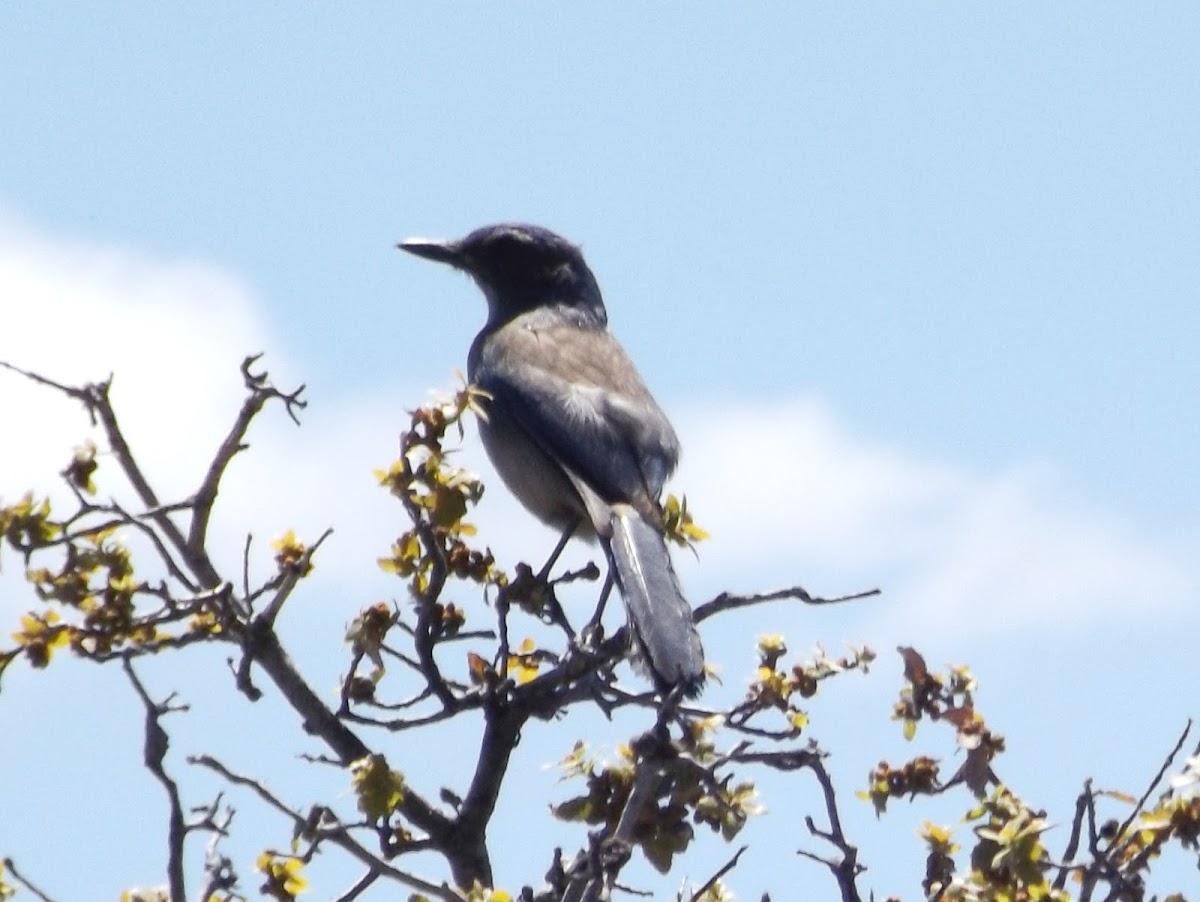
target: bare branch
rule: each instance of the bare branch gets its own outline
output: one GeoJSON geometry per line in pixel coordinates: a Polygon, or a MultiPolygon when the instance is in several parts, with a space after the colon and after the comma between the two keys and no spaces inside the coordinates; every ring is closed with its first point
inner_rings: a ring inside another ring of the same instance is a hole
{"type": "MultiPolygon", "coordinates": [[[[454,823],[455,848],[447,851],[457,876],[462,868],[467,868],[470,875],[486,885],[491,885],[491,867],[485,841],[487,825],[491,818],[510,759],[521,731],[529,715],[522,707],[502,703],[494,695],[485,707],[485,727],[474,775],[454,823]]],[[[459,883],[468,886],[470,881],[459,883]]]]}
{"type": "Polygon", "coordinates": [[[193,498],[193,513],[187,541],[187,549],[198,558],[207,560],[206,544],[208,527],[221,479],[234,456],[249,447],[243,441],[252,422],[269,400],[278,398],[284,402],[289,417],[299,426],[295,411],[308,405],[299,397],[305,389],[304,384],[290,394],[281,392],[269,383],[267,373],[253,374],[250,369],[263,355],[259,354],[244,358],[241,370],[248,394],[230,430],[216,452],[202,481],[193,498]]]}
{"type": "Polygon", "coordinates": [[[205,884],[197,899],[208,900],[218,891],[230,891],[236,886],[238,878],[230,858],[218,852],[218,843],[227,835],[235,813],[232,808],[227,808],[222,816],[218,817],[217,812],[222,796],[219,794],[206,813],[204,826],[212,831],[212,836],[206,849],[205,862],[205,884]]]}
{"type": "Polygon", "coordinates": [[[243,587],[242,596],[247,606],[249,606],[251,597],[249,569],[250,571],[250,553],[253,540],[252,534],[247,533],[243,548],[242,575],[242,585],[243,587]]]}
{"type": "Polygon", "coordinates": [[[810,816],[805,819],[811,833],[835,846],[841,852],[841,860],[831,864],[831,869],[837,882],[844,902],[861,902],[856,883],[856,877],[866,869],[858,861],[858,849],[848,842],[843,831],[832,781],[819,756],[808,765],[821,785],[830,826],[828,831],[819,830],[810,816]]]}
{"type": "Polygon", "coordinates": [[[727,863],[721,868],[692,895],[690,902],[696,902],[724,876],[737,866],[740,858],[747,850],[748,846],[742,845],[727,863]]]}
{"type": "Polygon", "coordinates": [[[1065,885],[1068,873],[1073,869],[1073,863],[1078,850],[1084,820],[1092,800],[1092,781],[1090,778],[1085,781],[1083,790],[1077,798],[1070,834],[1063,858],[1063,866],[1055,878],[1053,885],[1054,890],[1061,890],[1065,885]]]}
{"type": "Polygon", "coordinates": [[[759,763],[781,771],[791,771],[818,767],[824,754],[814,746],[801,749],[791,749],[774,752],[752,752],[741,750],[749,747],[744,743],[727,756],[727,760],[743,763],[759,763]]]}
{"type": "Polygon", "coordinates": [[[164,507],[144,474],[124,436],[109,398],[111,379],[102,384],[86,386],[84,390],[87,394],[89,410],[97,417],[106,434],[111,451],[145,507],[150,517],[167,538],[170,544],[177,549],[202,585],[207,587],[220,583],[220,578],[204,550],[199,553],[189,547],[181,531],[167,513],[157,513],[164,507]]]}
{"type": "MultiPolygon", "coordinates": [[[[323,821],[328,820],[333,826],[317,825],[318,840],[331,842],[346,851],[379,876],[384,876],[435,898],[456,902],[461,902],[465,898],[447,885],[436,885],[394,867],[376,856],[355,840],[329,809],[323,809],[323,821]]],[[[212,770],[233,784],[249,788],[270,807],[292,820],[295,829],[306,833],[313,829],[312,818],[293,809],[280,800],[255,779],[233,772],[217,759],[208,755],[188,757],[189,763],[212,770]]]]}
{"type": "MultiPolygon", "coordinates": [[[[1174,760],[1181,750],[1192,728],[1193,721],[1189,718],[1182,732],[1170,753],[1165,758],[1159,770],[1133,809],[1129,814],[1116,833],[1116,837],[1126,837],[1130,827],[1143,810],[1146,804],[1156,787],[1160,784],[1174,760]]],[[[1118,853],[1129,845],[1134,837],[1128,837],[1117,847],[1110,848],[1106,857],[1111,861],[1118,853]]]]}
{"type": "Polygon", "coordinates": [[[819,829],[811,817],[805,819],[810,833],[836,847],[840,853],[840,858],[825,858],[804,850],[798,850],[797,854],[818,862],[829,868],[837,881],[843,902],[862,902],[856,884],[856,877],[867,869],[858,862],[858,849],[847,840],[843,830],[834,787],[822,760],[827,756],[813,744],[806,748],[761,753],[748,751],[744,744],[730,752],[726,760],[748,763],[761,763],[778,770],[788,771],[802,769],[811,770],[821,787],[830,826],[828,830],[819,829]]]}
{"type": "Polygon", "coordinates": [[[157,517],[186,509],[186,505],[171,504],[137,515],[132,514],[113,499],[106,505],[94,505],[75,491],[81,505],[79,512],[71,518],[71,523],[92,514],[104,514],[113,516],[113,520],[99,524],[90,524],[86,527],[73,532],[65,532],[61,537],[49,544],[67,544],[116,526],[127,526],[137,529],[152,543],[159,558],[171,575],[190,591],[197,591],[197,584],[177,562],[159,535],[145,520],[155,521],[157,517]]]}
{"type": "Polygon", "coordinates": [[[67,386],[1,361],[0,366],[23,375],[37,383],[60,391],[83,404],[93,424],[99,424],[103,429],[111,452],[147,511],[147,515],[163,533],[169,542],[184,558],[187,564],[202,585],[211,587],[220,581],[215,569],[203,550],[197,553],[190,549],[182,533],[167,513],[140,467],[124,436],[109,397],[113,376],[102,382],[78,387],[67,386]]]}
{"type": "Polygon", "coordinates": [[[696,621],[701,621],[722,612],[769,602],[792,599],[811,605],[826,605],[842,603],[880,595],[881,591],[877,588],[848,595],[831,598],[815,597],[799,586],[766,593],[747,595],[734,595],[725,591],[714,599],[697,607],[694,612],[696,621]]]}
{"type": "Polygon", "coordinates": [[[171,902],[186,902],[186,890],[183,863],[183,847],[187,831],[177,784],[165,771],[164,762],[170,739],[158,720],[163,715],[183,708],[179,706],[172,706],[170,697],[162,702],[154,702],[137,676],[128,657],[123,657],[122,662],[123,669],[145,707],[145,738],[143,758],[145,766],[163,786],[168,796],[169,808],[167,839],[167,875],[171,902]]]}
{"type": "Polygon", "coordinates": [[[453,709],[447,709],[443,708],[425,716],[410,718],[398,718],[390,720],[383,720],[364,716],[348,710],[342,715],[346,720],[365,725],[380,727],[393,732],[402,732],[451,719],[466,711],[478,709],[482,703],[480,696],[476,696],[453,709]]]}
{"type": "MultiPolygon", "coordinates": [[[[40,385],[54,389],[82,403],[90,416],[92,412],[86,390],[62,384],[36,373],[23,369],[5,361],[0,361],[0,367],[18,374],[40,385]]],[[[93,424],[96,419],[92,418],[93,424]]]]}
{"type": "MultiPolygon", "coordinates": [[[[27,878],[22,875],[16,867],[11,858],[4,858],[3,861],[4,868],[12,875],[13,879],[19,883],[38,898],[42,902],[55,902],[55,900],[42,891],[27,878]]],[[[0,366],[9,366],[1,362],[0,362],[0,366]]]]}
{"type": "Polygon", "coordinates": [[[495,666],[499,675],[502,680],[508,680],[510,649],[508,622],[510,607],[506,592],[501,590],[495,604],[497,618],[498,646],[495,666]]]}
{"type": "Polygon", "coordinates": [[[357,898],[379,879],[380,875],[378,871],[371,869],[351,887],[345,892],[337,897],[333,902],[352,902],[357,898]]]}
{"type": "MultiPolygon", "coordinates": [[[[300,674],[280,643],[277,635],[267,624],[256,618],[245,632],[242,641],[245,656],[238,670],[239,688],[254,693],[253,697],[261,697],[261,692],[249,683],[249,669],[251,660],[264,670],[292,707],[302,718],[305,731],[322,739],[344,766],[369,755],[372,751],[319,697],[300,674]]],[[[400,814],[429,835],[438,848],[445,848],[454,832],[455,823],[430,805],[416,791],[408,790],[399,806],[400,814]]]]}

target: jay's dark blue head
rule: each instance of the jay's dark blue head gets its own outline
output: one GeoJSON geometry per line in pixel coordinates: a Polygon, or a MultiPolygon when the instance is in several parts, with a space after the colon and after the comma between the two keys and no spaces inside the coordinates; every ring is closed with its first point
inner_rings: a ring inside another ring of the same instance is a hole
{"type": "Polygon", "coordinates": [[[572,312],[599,326],[606,325],[607,318],[600,290],[578,247],[548,229],[528,224],[505,223],[481,227],[460,240],[407,239],[398,245],[401,249],[430,260],[446,263],[470,274],[481,288],[489,304],[489,323],[497,325],[523,313],[545,306],[572,312]]]}

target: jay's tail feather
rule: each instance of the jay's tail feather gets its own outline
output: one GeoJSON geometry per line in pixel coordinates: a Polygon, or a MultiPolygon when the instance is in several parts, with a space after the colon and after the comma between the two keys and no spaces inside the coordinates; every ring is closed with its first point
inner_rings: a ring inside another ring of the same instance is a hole
{"type": "Polygon", "coordinates": [[[668,691],[682,685],[685,696],[694,697],[700,693],[705,677],[703,648],[694,621],[691,607],[683,596],[661,529],[646,521],[633,507],[618,505],[613,508],[608,548],[615,570],[618,587],[624,600],[635,636],[648,666],[660,688],[668,691]]]}

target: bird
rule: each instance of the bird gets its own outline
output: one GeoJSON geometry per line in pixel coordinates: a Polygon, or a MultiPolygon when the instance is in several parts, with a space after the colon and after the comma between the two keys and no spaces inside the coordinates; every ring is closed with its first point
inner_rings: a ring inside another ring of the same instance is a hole
{"type": "Polygon", "coordinates": [[[502,223],[479,228],[458,240],[411,238],[398,243],[402,250],[455,268],[473,277],[488,303],[487,321],[468,349],[468,380],[483,392],[479,429],[486,452],[506,486],[529,512],[562,534],[560,549],[571,536],[600,541],[626,608],[638,654],[660,692],[697,697],[705,679],[704,652],[690,605],[684,596],[664,538],[660,493],[679,460],[680,444],[673,427],[611,331],[599,284],[578,247],[549,229],[524,223],[502,223]]]}

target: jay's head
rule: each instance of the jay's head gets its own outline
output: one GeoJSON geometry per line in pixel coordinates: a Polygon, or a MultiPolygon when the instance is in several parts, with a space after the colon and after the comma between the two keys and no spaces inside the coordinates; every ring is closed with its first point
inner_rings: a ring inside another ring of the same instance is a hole
{"type": "Polygon", "coordinates": [[[508,223],[481,227],[460,240],[408,239],[397,245],[402,249],[421,257],[454,266],[472,276],[488,300],[491,320],[505,320],[520,313],[544,306],[563,306],[577,308],[598,316],[602,324],[606,318],[600,290],[578,247],[550,230],[534,225],[508,223]]]}

